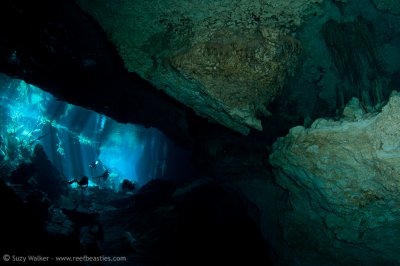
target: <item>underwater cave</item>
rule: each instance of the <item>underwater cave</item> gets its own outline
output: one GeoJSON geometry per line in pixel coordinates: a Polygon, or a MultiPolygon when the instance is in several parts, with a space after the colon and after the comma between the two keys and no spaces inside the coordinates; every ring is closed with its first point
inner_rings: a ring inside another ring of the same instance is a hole
{"type": "Polygon", "coordinates": [[[185,265],[319,265],[400,265],[400,195],[400,3],[396,0],[249,1],[245,0],[197,1],[65,0],[53,1],[5,0],[0,3],[0,211],[0,264],[39,263],[47,264],[164,266],[185,265]]]}
{"type": "Polygon", "coordinates": [[[88,186],[103,186],[119,192],[124,179],[139,187],[154,179],[180,179],[187,175],[193,175],[193,171],[190,165],[190,153],[176,145],[157,129],[130,124],[122,124],[104,115],[58,100],[50,94],[20,80],[15,80],[2,76],[1,119],[1,157],[4,164],[11,170],[30,158],[36,145],[40,145],[52,164],[66,180],[81,179],[84,175],[89,178],[88,186]]]}

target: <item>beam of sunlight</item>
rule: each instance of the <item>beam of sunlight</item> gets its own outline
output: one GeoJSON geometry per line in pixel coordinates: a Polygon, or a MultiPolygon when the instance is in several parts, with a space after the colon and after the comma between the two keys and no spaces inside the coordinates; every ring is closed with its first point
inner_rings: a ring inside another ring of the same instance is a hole
{"type": "Polygon", "coordinates": [[[42,145],[48,158],[52,163],[67,180],[79,179],[86,175],[89,179],[89,186],[109,187],[118,190],[124,178],[142,185],[150,180],[156,178],[165,178],[168,166],[168,154],[175,146],[159,131],[153,128],[147,129],[139,125],[121,124],[104,115],[57,100],[50,94],[20,80],[10,80],[0,85],[0,161],[15,167],[22,162],[29,160],[35,145],[42,145]]]}

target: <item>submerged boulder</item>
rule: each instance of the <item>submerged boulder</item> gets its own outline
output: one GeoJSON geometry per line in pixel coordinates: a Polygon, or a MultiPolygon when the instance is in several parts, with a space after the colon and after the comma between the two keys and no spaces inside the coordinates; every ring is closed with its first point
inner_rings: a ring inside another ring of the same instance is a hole
{"type": "Polygon", "coordinates": [[[268,113],[266,106],[280,91],[288,75],[294,70],[302,45],[292,36],[292,32],[301,25],[303,20],[320,12],[319,5],[324,0],[308,1],[291,0],[282,2],[269,0],[261,1],[198,1],[184,2],[175,0],[169,1],[106,1],[102,0],[92,1],[76,0],[79,6],[93,17],[101,26],[117,49],[124,62],[126,69],[130,72],[135,72],[169,95],[191,108],[199,115],[239,132],[246,134],[253,128],[262,130],[261,122],[256,115],[268,113]]]}
{"type": "Polygon", "coordinates": [[[297,251],[297,256],[307,265],[373,265],[400,264],[399,245],[400,238],[400,93],[393,93],[389,101],[379,114],[365,114],[357,101],[353,99],[344,111],[345,117],[338,121],[319,119],[314,122],[310,128],[298,127],[292,128],[287,136],[279,139],[274,145],[269,163],[276,167],[276,182],[289,192],[291,209],[285,212],[284,237],[292,248],[297,251]]]}

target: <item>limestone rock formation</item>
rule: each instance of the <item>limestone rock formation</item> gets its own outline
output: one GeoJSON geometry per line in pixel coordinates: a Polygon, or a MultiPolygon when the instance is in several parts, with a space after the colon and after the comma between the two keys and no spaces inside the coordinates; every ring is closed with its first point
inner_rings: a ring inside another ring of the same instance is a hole
{"type": "Polygon", "coordinates": [[[400,254],[398,244],[400,240],[400,104],[400,93],[393,93],[387,105],[377,114],[368,114],[364,113],[357,100],[353,99],[344,111],[345,117],[339,121],[317,119],[310,128],[298,127],[292,128],[287,136],[279,139],[274,145],[269,163],[276,167],[276,182],[289,192],[291,209],[285,213],[284,237],[297,253],[305,265],[339,265],[396,265],[400,263],[400,254]]]}
{"type": "Polygon", "coordinates": [[[193,109],[198,114],[246,135],[251,128],[262,130],[261,122],[256,115],[268,113],[266,106],[277,95],[284,84],[286,78],[294,69],[302,46],[291,34],[301,24],[303,20],[320,12],[319,5],[324,0],[306,1],[275,1],[271,0],[249,1],[240,0],[230,1],[196,1],[184,2],[176,0],[166,1],[153,0],[147,1],[136,1],[76,0],[80,7],[94,18],[104,30],[117,49],[128,71],[135,72],[169,95],[193,109]]]}

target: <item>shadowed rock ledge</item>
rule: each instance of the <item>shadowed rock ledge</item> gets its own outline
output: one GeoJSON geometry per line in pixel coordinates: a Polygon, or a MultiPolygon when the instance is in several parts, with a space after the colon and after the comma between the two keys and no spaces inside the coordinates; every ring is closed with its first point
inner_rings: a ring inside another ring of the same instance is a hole
{"type": "Polygon", "coordinates": [[[192,109],[199,115],[243,134],[248,134],[251,128],[262,130],[260,117],[268,114],[267,105],[278,95],[285,83],[287,76],[294,72],[301,49],[301,43],[293,37],[294,30],[300,26],[305,19],[320,12],[319,5],[322,1],[286,1],[282,3],[274,1],[193,1],[189,3],[183,3],[179,1],[120,1],[116,2],[76,0],[78,4],[99,23],[117,49],[128,71],[135,72],[158,88],[192,109]]]}

